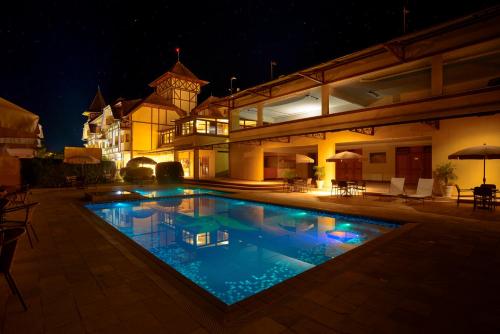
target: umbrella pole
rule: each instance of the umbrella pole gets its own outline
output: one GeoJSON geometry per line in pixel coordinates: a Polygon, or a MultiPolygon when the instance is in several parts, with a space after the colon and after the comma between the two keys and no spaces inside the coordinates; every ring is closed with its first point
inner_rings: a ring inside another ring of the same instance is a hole
{"type": "Polygon", "coordinates": [[[486,158],[483,158],[483,184],[487,183],[486,182],[486,178],[485,174],[486,170],[486,158]]]}

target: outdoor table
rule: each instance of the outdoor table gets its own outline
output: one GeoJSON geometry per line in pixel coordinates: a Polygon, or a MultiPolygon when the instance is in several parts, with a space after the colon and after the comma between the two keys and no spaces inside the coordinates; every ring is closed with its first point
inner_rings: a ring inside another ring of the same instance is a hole
{"type": "Polygon", "coordinates": [[[351,196],[350,186],[348,181],[338,181],[338,183],[339,195],[343,197],[347,197],[351,196]]]}
{"type": "Polygon", "coordinates": [[[306,187],[305,181],[301,179],[296,179],[293,184],[293,191],[298,192],[303,192],[305,189],[305,185],[306,187]]]}

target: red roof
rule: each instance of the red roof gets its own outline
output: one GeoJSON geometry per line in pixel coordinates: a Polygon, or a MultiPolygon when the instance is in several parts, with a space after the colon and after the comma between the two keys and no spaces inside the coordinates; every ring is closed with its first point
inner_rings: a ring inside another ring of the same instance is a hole
{"type": "Polygon", "coordinates": [[[171,69],[153,81],[148,86],[155,87],[162,81],[169,77],[175,77],[177,78],[195,82],[200,83],[202,86],[207,84],[208,82],[200,79],[195,75],[184,65],[179,61],[171,68],[171,69]]]}
{"type": "Polygon", "coordinates": [[[115,119],[119,119],[128,115],[135,110],[142,104],[149,104],[167,108],[168,109],[176,111],[180,116],[185,116],[185,112],[176,106],[171,103],[165,98],[155,93],[153,93],[143,99],[138,99],[126,100],[122,98],[119,98],[112,107],[113,115],[115,119]]]}
{"type": "Polygon", "coordinates": [[[221,98],[213,96],[210,96],[202,102],[195,107],[191,112],[191,114],[198,114],[203,111],[208,110],[212,116],[217,117],[224,117],[219,109],[219,107],[213,104],[221,100],[221,98]]]}

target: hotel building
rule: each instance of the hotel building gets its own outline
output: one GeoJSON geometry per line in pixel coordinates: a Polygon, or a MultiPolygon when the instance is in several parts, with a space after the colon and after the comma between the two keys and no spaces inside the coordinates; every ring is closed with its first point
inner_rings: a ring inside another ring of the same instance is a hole
{"type": "MultiPolygon", "coordinates": [[[[89,118],[84,127],[84,139],[88,146],[98,146],[121,167],[131,157],[146,156],[158,161],[178,160],[183,164],[187,177],[212,178],[227,174],[230,178],[257,181],[280,178],[290,169],[305,178],[313,176],[312,165],[325,166],[327,184],[332,179],[386,181],[393,177],[405,177],[408,184],[416,183],[420,177],[431,177],[436,165],[447,162],[449,154],[469,146],[500,144],[500,8],[499,6],[392,40],[279,78],[222,98],[211,98],[197,106],[196,97],[205,82],[197,78],[180,63],[151,84],[156,91],[144,100],[116,102],[129,105],[120,109],[116,104],[103,107],[102,112],[93,112],[94,105],[103,106],[99,93],[86,114],[89,118]],[[326,161],[329,156],[346,149],[363,155],[362,161],[330,163],[326,161]],[[304,154],[315,160],[314,164],[296,164],[295,154],[304,154]]],[[[482,182],[482,161],[455,161],[459,185],[470,188],[482,182]]],[[[500,161],[489,161],[487,169],[487,183],[500,184],[500,161]]]]}

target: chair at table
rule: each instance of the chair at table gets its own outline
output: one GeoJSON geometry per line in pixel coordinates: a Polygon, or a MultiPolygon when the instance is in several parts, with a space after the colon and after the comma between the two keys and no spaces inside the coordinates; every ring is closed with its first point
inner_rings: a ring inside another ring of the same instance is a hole
{"type": "Polygon", "coordinates": [[[8,205],[11,206],[15,206],[22,205],[28,203],[29,197],[31,193],[29,187],[29,185],[25,184],[27,185],[20,186],[22,187],[18,190],[10,193],[5,196],[9,201],[8,205]]]}
{"type": "Polygon", "coordinates": [[[25,229],[31,248],[33,248],[33,242],[31,234],[32,234],[36,241],[39,241],[38,237],[32,223],[32,218],[35,207],[40,203],[36,202],[33,202],[31,203],[25,204],[13,207],[5,207],[0,210],[0,227],[5,228],[9,228],[20,227],[25,229]],[[23,218],[21,220],[15,219],[14,220],[6,218],[6,214],[17,212],[24,212],[23,218]]]}
{"type": "Polygon", "coordinates": [[[305,183],[303,179],[299,178],[295,178],[293,184],[293,191],[298,192],[304,192],[305,190],[305,183]]]}
{"type": "Polygon", "coordinates": [[[25,232],[25,229],[21,227],[11,228],[4,228],[0,226],[0,273],[4,274],[4,276],[7,282],[9,287],[14,295],[16,295],[25,311],[27,310],[26,304],[11,274],[11,268],[17,245],[18,238],[25,232]]]}
{"type": "Polygon", "coordinates": [[[335,179],[331,179],[331,196],[332,196],[334,191],[335,191],[335,195],[338,195],[339,187],[338,188],[338,183],[335,179]]]}
{"type": "Polygon", "coordinates": [[[284,192],[290,192],[291,190],[290,180],[285,178],[284,177],[282,185],[283,191],[284,192]]]}
{"type": "Polygon", "coordinates": [[[494,189],[490,187],[481,186],[479,187],[475,187],[473,192],[474,194],[474,201],[473,210],[474,210],[479,207],[480,208],[485,208],[489,210],[493,210],[495,205],[494,202],[494,189]]]}
{"type": "Polygon", "coordinates": [[[492,205],[494,210],[496,207],[496,203],[497,199],[496,195],[498,191],[497,192],[497,188],[495,184],[483,184],[479,187],[483,187],[490,188],[492,191],[492,205]]]}
{"type": "Polygon", "coordinates": [[[462,189],[456,184],[455,183],[455,187],[457,191],[457,207],[459,206],[460,200],[460,199],[465,197],[469,198],[473,198],[474,197],[473,193],[473,189],[462,189]],[[462,194],[465,193],[468,192],[468,194],[462,194]]]}
{"type": "Polygon", "coordinates": [[[363,197],[364,199],[366,192],[366,181],[361,181],[357,183],[356,188],[356,192],[361,194],[363,197]]]}
{"type": "Polygon", "coordinates": [[[350,195],[349,190],[348,182],[343,180],[337,182],[339,191],[339,194],[346,197],[350,195]]]}
{"type": "Polygon", "coordinates": [[[309,192],[312,188],[312,178],[307,178],[306,183],[306,191],[309,192]]]}

